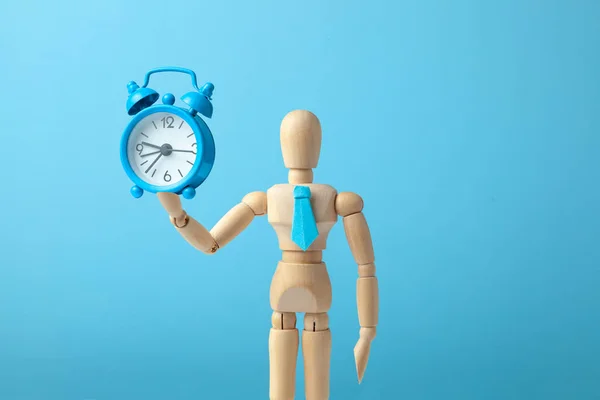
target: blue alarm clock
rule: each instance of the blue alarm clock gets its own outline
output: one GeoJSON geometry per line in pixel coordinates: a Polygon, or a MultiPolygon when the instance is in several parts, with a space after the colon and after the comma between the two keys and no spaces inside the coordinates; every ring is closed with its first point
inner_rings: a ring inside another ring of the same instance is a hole
{"type": "Polygon", "coordinates": [[[209,128],[200,115],[211,119],[213,111],[211,99],[214,88],[213,83],[207,83],[198,89],[196,74],[188,69],[176,67],[164,67],[151,70],[145,74],[144,84],[140,87],[132,80],[127,86],[129,94],[126,105],[128,114],[134,116],[123,132],[120,147],[121,162],[128,176],[135,185],[131,189],[132,196],[139,199],[145,191],[153,193],[162,192],[170,192],[182,195],[187,199],[194,198],[197,188],[205,181],[212,169],[215,157],[215,146],[213,136],[209,128]],[[147,87],[151,75],[164,72],[178,72],[190,75],[195,90],[187,93],[180,98],[188,108],[175,107],[175,97],[170,92],[162,96],[162,104],[154,105],[160,96],[157,92],[147,87]]]}

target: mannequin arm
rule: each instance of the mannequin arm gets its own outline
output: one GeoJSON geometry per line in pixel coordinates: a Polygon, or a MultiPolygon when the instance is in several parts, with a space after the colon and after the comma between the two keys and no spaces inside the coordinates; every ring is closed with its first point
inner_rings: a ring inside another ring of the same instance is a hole
{"type": "Polygon", "coordinates": [[[179,196],[174,193],[158,193],[159,200],[169,215],[171,222],[184,239],[192,246],[206,254],[214,254],[219,249],[223,247],[236,237],[248,226],[255,216],[265,215],[267,211],[267,200],[266,193],[260,192],[253,192],[245,196],[240,203],[235,206],[219,220],[215,226],[209,231],[201,224],[190,216],[183,210],[179,196]]]}
{"type": "Polygon", "coordinates": [[[376,337],[376,327],[378,323],[379,303],[378,281],[375,275],[375,260],[373,246],[369,228],[363,213],[363,200],[355,193],[343,192],[336,197],[336,211],[343,219],[345,233],[354,258],[358,265],[357,298],[358,317],[361,328],[360,337],[354,349],[356,365],[359,383],[362,379],[368,362],[371,342],[376,337]]]}

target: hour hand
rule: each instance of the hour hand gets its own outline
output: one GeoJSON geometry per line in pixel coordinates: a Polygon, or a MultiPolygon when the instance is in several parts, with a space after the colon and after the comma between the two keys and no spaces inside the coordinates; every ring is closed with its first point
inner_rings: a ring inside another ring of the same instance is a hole
{"type": "Polygon", "coordinates": [[[158,149],[161,149],[161,146],[159,146],[146,142],[142,142],[142,145],[158,149]]]}

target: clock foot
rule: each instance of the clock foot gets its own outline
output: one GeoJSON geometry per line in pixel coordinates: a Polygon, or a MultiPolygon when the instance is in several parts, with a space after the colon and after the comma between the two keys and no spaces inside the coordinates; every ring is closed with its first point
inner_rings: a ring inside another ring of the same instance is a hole
{"type": "Polygon", "coordinates": [[[186,187],[183,191],[182,194],[185,199],[192,199],[195,197],[196,191],[194,188],[190,187],[186,187]]]}
{"type": "Polygon", "coordinates": [[[135,198],[140,198],[143,194],[144,193],[143,189],[142,189],[136,185],[134,185],[130,190],[131,195],[135,198]]]}

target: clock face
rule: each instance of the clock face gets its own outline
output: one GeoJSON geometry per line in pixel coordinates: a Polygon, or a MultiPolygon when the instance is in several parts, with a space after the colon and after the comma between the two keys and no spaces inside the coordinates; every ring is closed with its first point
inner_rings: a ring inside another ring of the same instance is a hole
{"type": "Polygon", "coordinates": [[[171,186],[184,179],[190,172],[196,160],[197,147],[196,138],[192,128],[186,121],[177,115],[166,112],[158,112],[150,115],[141,120],[133,129],[129,137],[127,148],[128,160],[133,171],[140,179],[154,186],[171,186]]]}

